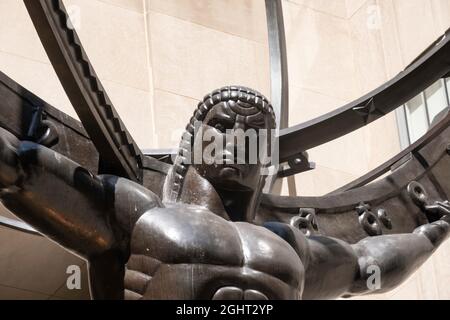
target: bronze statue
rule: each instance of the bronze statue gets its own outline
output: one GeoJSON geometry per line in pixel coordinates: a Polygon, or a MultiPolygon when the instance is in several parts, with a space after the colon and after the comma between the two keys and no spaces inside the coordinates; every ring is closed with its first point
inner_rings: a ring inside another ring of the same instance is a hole
{"type": "MultiPolygon", "coordinates": [[[[187,126],[173,164],[167,155],[144,155],[125,128],[94,71],[75,31],[68,26],[66,12],[61,0],[24,0],[40,38],[68,96],[83,124],[56,110],[0,73],[0,201],[16,215],[52,240],[88,261],[91,296],[96,299],[325,299],[390,291],[406,279],[448,238],[450,231],[450,187],[448,182],[450,118],[447,112],[441,114],[433,128],[419,141],[369,174],[330,194],[320,197],[281,197],[262,191],[273,183],[265,174],[273,152],[279,151],[280,165],[273,179],[286,177],[312,169],[306,151],[370,123],[406,101],[435,80],[450,75],[450,36],[440,40],[390,83],[338,110],[308,123],[283,130],[277,138],[279,146],[272,144],[271,135],[259,135],[257,144],[236,143],[236,132],[264,131],[272,133],[276,129],[275,112],[266,98],[254,90],[236,86],[222,88],[206,96],[198,106],[187,126]],[[208,161],[196,161],[197,152],[204,155],[209,147],[203,136],[204,131],[225,144],[219,151],[211,152],[208,161]],[[249,161],[256,149],[259,156],[256,162],[249,161]],[[373,181],[390,170],[389,177],[373,181]]],[[[271,15],[280,23],[282,17],[279,12],[271,15]]]]}
{"type": "MultiPolygon", "coordinates": [[[[352,245],[334,238],[314,235],[307,237],[299,230],[281,222],[268,222],[262,227],[253,223],[258,210],[264,178],[259,174],[262,164],[233,164],[189,165],[180,152],[165,182],[165,199],[161,199],[155,194],[138,184],[127,179],[109,175],[94,175],[73,161],[39,144],[19,140],[5,130],[1,130],[0,177],[2,188],[1,201],[17,215],[53,240],[89,261],[91,290],[93,299],[248,299],[308,299],[329,298],[373,292],[367,287],[366,280],[371,274],[366,269],[372,265],[379,267],[381,284],[377,292],[384,292],[397,286],[434,252],[450,233],[450,216],[444,206],[436,208],[441,220],[422,226],[410,234],[387,235],[369,238],[352,245]]],[[[226,87],[209,94],[198,107],[183,136],[182,147],[195,142],[193,123],[198,120],[203,122],[203,126],[225,136],[227,129],[273,129],[275,121],[271,106],[263,96],[247,88],[226,87]]],[[[228,155],[226,150],[223,154],[216,154],[217,159],[226,159],[228,155]]]]}

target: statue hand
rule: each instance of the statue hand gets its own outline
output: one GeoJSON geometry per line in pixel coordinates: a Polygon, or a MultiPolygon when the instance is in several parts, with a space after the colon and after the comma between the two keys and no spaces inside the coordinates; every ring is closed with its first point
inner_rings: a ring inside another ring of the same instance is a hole
{"type": "Polygon", "coordinates": [[[425,209],[429,212],[431,212],[439,215],[441,219],[442,218],[448,216],[450,216],[450,203],[449,201],[445,201],[441,202],[442,201],[436,201],[434,204],[425,206],[425,209]]]}

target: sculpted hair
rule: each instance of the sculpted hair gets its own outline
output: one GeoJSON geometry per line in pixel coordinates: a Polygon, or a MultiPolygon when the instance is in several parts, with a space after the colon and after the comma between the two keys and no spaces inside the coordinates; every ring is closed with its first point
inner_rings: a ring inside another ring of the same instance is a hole
{"type": "MultiPolygon", "coordinates": [[[[171,201],[175,201],[179,199],[185,178],[189,165],[191,159],[187,159],[187,155],[190,155],[190,151],[194,143],[195,125],[196,122],[203,122],[211,109],[215,106],[221,103],[229,103],[233,102],[239,107],[232,110],[238,114],[240,110],[244,110],[249,106],[256,108],[268,117],[267,129],[274,129],[276,125],[274,112],[270,103],[263,95],[256,91],[245,87],[237,86],[228,86],[214,91],[208,95],[199,103],[184,132],[179,146],[179,150],[174,162],[173,167],[166,181],[165,192],[165,199],[171,201]]],[[[243,116],[247,116],[244,111],[243,116]]]]}

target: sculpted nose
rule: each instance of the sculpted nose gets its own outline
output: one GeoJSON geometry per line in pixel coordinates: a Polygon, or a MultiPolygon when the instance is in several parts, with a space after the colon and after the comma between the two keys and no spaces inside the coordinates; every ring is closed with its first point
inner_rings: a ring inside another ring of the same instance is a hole
{"type": "Polygon", "coordinates": [[[241,139],[236,139],[236,137],[231,137],[227,142],[225,146],[227,147],[225,147],[226,153],[225,151],[226,158],[230,161],[235,164],[245,164],[246,162],[246,157],[247,155],[246,150],[248,149],[246,146],[246,141],[241,139]]]}
{"type": "Polygon", "coordinates": [[[233,138],[231,137],[229,140],[228,138],[225,147],[225,151],[224,156],[225,154],[225,159],[229,161],[230,163],[234,163],[235,162],[235,158],[237,154],[237,147],[235,142],[233,138]]]}
{"type": "Polygon", "coordinates": [[[235,120],[237,120],[234,125],[233,129],[235,130],[242,129],[240,130],[245,130],[245,119],[241,119],[238,117],[239,118],[235,120]]]}

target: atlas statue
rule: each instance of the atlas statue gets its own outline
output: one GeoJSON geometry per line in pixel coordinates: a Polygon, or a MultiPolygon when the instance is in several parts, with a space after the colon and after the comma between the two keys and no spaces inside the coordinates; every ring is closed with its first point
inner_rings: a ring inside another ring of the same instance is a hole
{"type": "MultiPolygon", "coordinates": [[[[141,154],[133,148],[133,141],[112,107],[96,77],[87,61],[83,49],[62,56],[63,51],[80,45],[76,33],[58,20],[65,12],[61,1],[24,1],[58,75],[71,101],[75,106],[98,155],[98,166],[93,168],[78,162],[83,156],[56,147],[62,129],[53,130],[57,140],[47,139],[53,127],[38,119],[45,136],[34,127],[33,134],[18,134],[3,124],[0,129],[0,200],[9,210],[40,233],[87,261],[92,299],[221,299],[244,300],[290,299],[328,299],[386,292],[398,286],[434,253],[450,235],[450,207],[445,192],[436,193],[428,182],[420,179],[428,174],[428,168],[413,181],[402,182],[388,197],[379,195],[386,180],[357,187],[318,200],[270,195],[262,190],[272,183],[269,176],[260,173],[269,166],[265,158],[253,163],[236,161],[240,145],[227,144],[222,152],[216,152],[212,163],[194,162],[192,148],[199,145],[202,155],[206,147],[200,132],[208,131],[227,142],[235,130],[276,130],[277,123],[274,108],[261,93],[245,87],[229,86],[213,91],[199,103],[182,136],[179,149],[172,162],[141,154]],[[55,61],[63,58],[74,64],[70,72],[55,61]],[[52,38],[49,34],[59,31],[69,36],[52,38]],[[81,81],[70,81],[71,77],[79,77],[88,84],[80,86],[81,81]],[[105,152],[105,140],[116,153],[105,152]],[[379,283],[371,282],[371,276],[378,272],[379,283]],[[84,104],[97,112],[80,111],[84,104]],[[402,196],[402,205],[389,203],[402,196]],[[59,25],[50,30],[45,23],[59,25]],[[201,131],[196,130],[195,123],[201,123],[201,131]],[[109,135],[103,142],[97,136],[109,135]],[[108,106],[114,111],[102,113],[108,106]],[[68,46],[57,41],[70,41],[68,46]]],[[[442,113],[441,125],[430,131],[430,143],[437,143],[435,137],[446,133],[448,118],[442,113]]],[[[280,150],[281,163],[284,159],[295,169],[296,159],[307,157],[303,147],[296,157],[284,157],[289,151],[280,150]]],[[[268,155],[272,145],[268,134],[259,145],[268,155]]],[[[249,159],[251,146],[245,143],[241,152],[249,159]]],[[[413,159],[393,174],[393,179],[415,161],[413,159]]],[[[373,99],[369,100],[368,114],[377,109],[373,99]]],[[[433,53],[450,50],[447,41],[433,53]]],[[[350,110],[355,120],[362,110],[354,107],[350,110]]],[[[362,117],[361,124],[368,124],[367,118],[362,117]]],[[[280,135],[279,146],[284,149],[283,141],[280,135]]]]}

